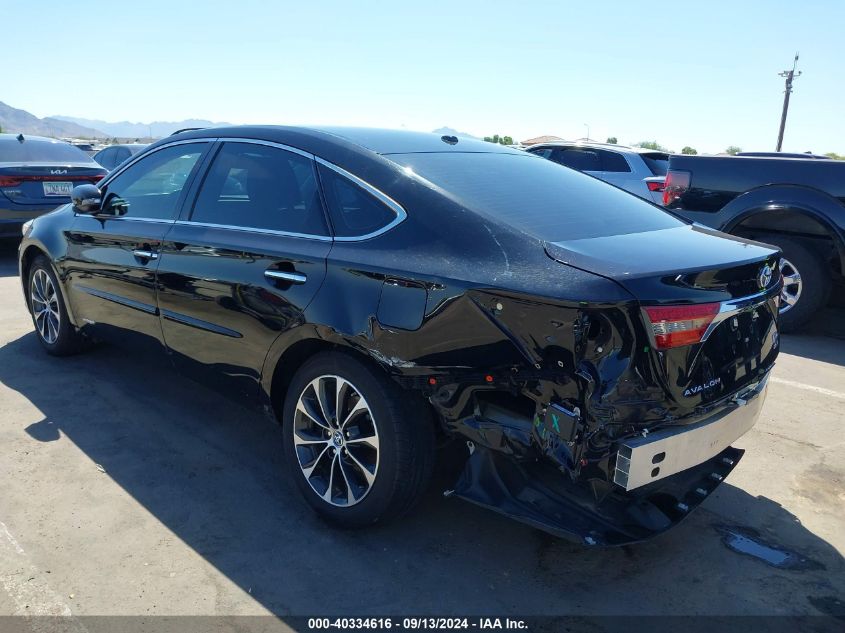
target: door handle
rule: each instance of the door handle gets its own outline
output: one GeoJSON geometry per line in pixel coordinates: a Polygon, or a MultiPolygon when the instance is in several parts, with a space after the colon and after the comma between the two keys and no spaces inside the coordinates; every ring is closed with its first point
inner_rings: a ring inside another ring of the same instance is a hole
{"type": "Polygon", "coordinates": [[[302,273],[294,271],[289,271],[275,270],[271,269],[264,272],[265,277],[272,280],[276,280],[296,284],[304,284],[308,277],[302,273]]]}
{"type": "Polygon", "coordinates": [[[152,260],[156,260],[159,256],[157,252],[150,250],[141,249],[137,249],[132,251],[134,256],[138,258],[152,260]]]}

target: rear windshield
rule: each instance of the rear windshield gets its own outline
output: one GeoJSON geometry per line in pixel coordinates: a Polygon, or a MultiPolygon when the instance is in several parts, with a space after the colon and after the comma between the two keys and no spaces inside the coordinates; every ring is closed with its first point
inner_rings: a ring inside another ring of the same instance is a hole
{"type": "Polygon", "coordinates": [[[0,162],[16,163],[53,162],[60,164],[71,163],[91,163],[92,159],[83,151],[71,144],[59,141],[53,142],[41,140],[25,139],[22,143],[13,137],[0,140],[0,162]]]}
{"type": "Polygon", "coordinates": [[[465,207],[504,222],[546,241],[564,241],[650,231],[682,226],[683,222],[637,197],[592,177],[527,153],[515,154],[485,153],[451,153],[393,154],[388,157],[450,193],[465,207]]]}
{"type": "Polygon", "coordinates": [[[659,153],[651,153],[649,154],[640,154],[641,157],[654,176],[665,176],[668,169],[669,157],[667,154],[659,153]]]}

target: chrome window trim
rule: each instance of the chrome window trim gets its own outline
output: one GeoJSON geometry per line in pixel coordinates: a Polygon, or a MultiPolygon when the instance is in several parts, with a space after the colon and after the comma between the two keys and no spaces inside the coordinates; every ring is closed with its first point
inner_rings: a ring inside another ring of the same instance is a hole
{"type": "Polygon", "coordinates": [[[316,162],[344,177],[363,189],[389,208],[396,214],[394,220],[377,230],[367,234],[358,236],[335,236],[334,240],[340,242],[351,242],[367,240],[380,235],[390,230],[399,224],[407,218],[407,213],[401,205],[381,191],[360,178],[342,168],[319,157],[315,157],[316,162]]]}
{"type": "Polygon", "coordinates": [[[93,217],[102,220],[110,220],[131,221],[151,223],[167,224],[169,225],[174,223],[176,219],[162,219],[158,218],[136,217],[123,216],[106,214],[102,214],[82,213],[74,211],[74,217],[93,217]]]}
{"type": "Polygon", "coordinates": [[[120,168],[109,173],[98,186],[101,190],[106,187],[115,178],[140,160],[163,149],[178,145],[194,143],[212,143],[218,139],[215,138],[200,138],[196,139],[185,139],[171,142],[160,146],[148,152],[145,149],[132,155],[125,164],[121,164],[120,168]]]}
{"type": "Polygon", "coordinates": [[[313,240],[318,241],[331,242],[333,238],[330,236],[325,236],[310,234],[305,234],[269,229],[264,229],[240,226],[210,223],[187,220],[176,220],[174,224],[186,226],[194,226],[206,228],[233,230],[249,233],[254,233],[313,240]]]}
{"type": "MultiPolygon", "coordinates": [[[[107,175],[100,188],[105,188],[115,178],[143,158],[158,151],[177,145],[196,143],[235,142],[267,146],[291,152],[312,160],[344,177],[363,189],[389,208],[396,215],[395,219],[374,232],[358,236],[324,236],[236,226],[196,222],[189,220],[175,220],[175,224],[204,226],[210,228],[219,228],[324,241],[353,242],[362,241],[376,237],[392,229],[407,218],[407,213],[401,205],[383,192],[359,177],[336,165],[318,156],[295,147],[272,141],[240,137],[210,136],[176,140],[165,143],[148,152],[144,150],[135,154],[117,170],[107,175]]],[[[142,221],[146,218],[133,218],[142,221]]]]}

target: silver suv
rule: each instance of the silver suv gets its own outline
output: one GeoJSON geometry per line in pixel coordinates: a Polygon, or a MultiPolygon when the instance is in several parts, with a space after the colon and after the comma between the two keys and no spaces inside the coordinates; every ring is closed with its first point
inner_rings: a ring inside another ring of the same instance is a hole
{"type": "Polygon", "coordinates": [[[568,142],[563,140],[529,146],[526,151],[536,154],[565,166],[578,170],[603,180],[656,204],[662,204],[662,195],[669,154],[648,149],[609,144],[582,141],[568,142]]]}

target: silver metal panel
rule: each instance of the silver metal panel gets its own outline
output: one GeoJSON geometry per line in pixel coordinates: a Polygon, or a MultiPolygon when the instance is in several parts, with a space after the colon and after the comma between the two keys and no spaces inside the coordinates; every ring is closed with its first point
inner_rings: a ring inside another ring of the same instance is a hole
{"type": "Polygon", "coordinates": [[[626,440],[618,452],[613,482],[627,490],[631,490],[675,474],[704,462],[718,454],[753,427],[757,420],[764,400],[768,375],[758,383],[735,397],[731,408],[696,424],[654,432],[646,436],[626,440]]]}

